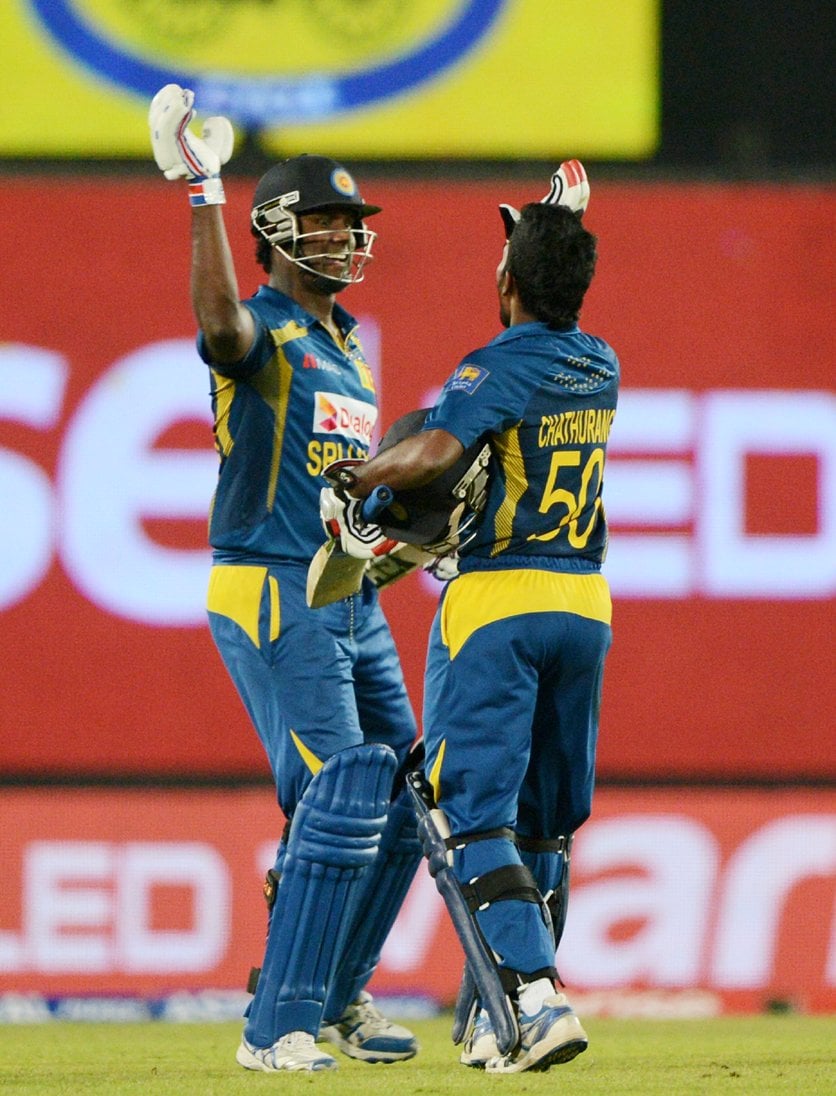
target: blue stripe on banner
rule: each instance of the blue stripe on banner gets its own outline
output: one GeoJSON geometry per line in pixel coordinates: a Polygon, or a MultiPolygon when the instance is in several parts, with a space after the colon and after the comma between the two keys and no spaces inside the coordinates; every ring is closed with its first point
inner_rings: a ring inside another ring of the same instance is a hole
{"type": "MultiPolygon", "coordinates": [[[[235,990],[178,991],[160,998],[98,995],[76,996],[47,996],[31,993],[0,993],[0,1024],[28,1024],[57,1021],[104,1023],[130,1023],[148,1021],[191,1022],[227,1022],[241,1020],[251,999],[250,994],[235,990]]],[[[438,1015],[441,1006],[432,998],[425,995],[377,995],[376,999],[388,1013],[405,1019],[428,1018],[438,1015]]]]}
{"type": "Polygon", "coordinates": [[[70,0],[28,0],[43,27],[73,58],[109,81],[148,98],[168,82],[193,88],[204,112],[226,113],[241,124],[260,125],[288,124],[321,119],[394,97],[429,81],[467,55],[488,32],[509,0],[468,0],[450,24],[411,52],[379,66],[340,74],[291,77],[244,77],[228,73],[203,74],[193,71],[163,67],[144,60],[111,42],[73,8],[70,0]]]}

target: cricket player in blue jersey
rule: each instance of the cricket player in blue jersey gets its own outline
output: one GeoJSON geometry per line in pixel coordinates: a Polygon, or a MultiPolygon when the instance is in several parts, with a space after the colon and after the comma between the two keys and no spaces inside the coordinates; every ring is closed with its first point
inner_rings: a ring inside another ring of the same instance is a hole
{"type": "Polygon", "coordinates": [[[391,1062],[414,1057],[418,1044],[410,1031],[385,1019],[365,989],[421,857],[414,810],[401,773],[418,732],[392,638],[372,585],[367,580],[358,594],[316,611],[307,608],[305,592],[308,563],[323,540],[318,508],[322,469],[336,459],[366,458],[377,414],[375,389],[352,316],[335,301],[338,293],[362,279],[375,236],[364,221],[380,209],[365,202],[347,169],[325,156],[304,155],[276,164],[259,180],[252,203],[252,232],[266,281],[250,299],[241,302],[222,215],[224,196],[219,170],[232,152],[232,128],[225,118],[207,118],[199,137],[191,129],[194,94],[169,84],[154,97],[148,117],[155,160],[168,179],[187,178],[192,209],[191,297],[199,328],[198,350],[209,369],[220,468],[208,534],[214,551],[207,606],[212,636],[267,753],[286,826],[265,885],[269,915],[265,959],[250,981],[254,993],[236,1058],[243,1067],[264,1072],[335,1069],[337,1060],[316,1044],[325,1038],[351,1057],[370,1062],[391,1062]]]}
{"type": "MultiPolygon", "coordinates": [[[[382,483],[396,492],[419,493],[478,439],[487,439],[491,452],[487,499],[475,536],[459,550],[458,573],[444,589],[430,637],[425,682],[426,808],[419,826],[430,864],[464,947],[468,967],[456,1013],[466,1012],[462,1063],[499,1073],[539,1070],[570,1060],[587,1047],[587,1037],[566,996],[556,989],[555,951],[565,920],[571,837],[590,815],[603,669],[611,638],[611,599],[601,568],[608,538],[602,498],[607,444],[617,402],[620,363],[608,343],[579,329],[578,316],[596,264],[596,239],[581,222],[590,191],[581,164],[570,160],[556,173],[553,194],[518,211],[500,206],[508,236],[496,276],[503,333],[465,358],[451,374],[420,430],[351,472],[341,486],[325,488],[320,510],[332,529],[339,525],[344,548],[356,552],[357,502],[382,483]]],[[[368,547],[371,530],[393,535],[384,514],[361,531],[368,547]]]]}

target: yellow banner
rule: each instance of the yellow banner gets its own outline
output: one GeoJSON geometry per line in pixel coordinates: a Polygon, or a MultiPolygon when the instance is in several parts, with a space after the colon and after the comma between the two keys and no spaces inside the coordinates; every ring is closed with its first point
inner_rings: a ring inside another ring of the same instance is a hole
{"type": "Polygon", "coordinates": [[[659,139],[659,0],[363,0],[4,0],[0,9],[0,68],[7,107],[0,116],[0,156],[150,157],[146,120],[148,103],[158,88],[172,81],[194,89],[199,113],[227,113],[238,129],[251,132],[274,156],[324,148],[346,159],[440,158],[558,158],[569,154],[593,159],[634,160],[652,156],[659,139]]]}

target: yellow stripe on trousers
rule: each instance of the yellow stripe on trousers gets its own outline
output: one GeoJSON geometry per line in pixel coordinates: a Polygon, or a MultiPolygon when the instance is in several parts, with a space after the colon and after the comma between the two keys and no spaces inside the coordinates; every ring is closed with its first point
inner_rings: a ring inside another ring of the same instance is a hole
{"type": "Polygon", "coordinates": [[[280,603],[278,583],[272,576],[268,576],[266,567],[253,565],[234,565],[216,564],[211,568],[207,600],[207,607],[209,611],[229,618],[239,625],[250,639],[256,648],[260,648],[259,619],[261,601],[265,578],[269,578],[270,612],[270,624],[269,637],[271,641],[278,638],[280,622],[280,603]]]}
{"type": "Polygon", "coordinates": [[[441,628],[442,639],[449,650],[450,660],[454,659],[470,636],[480,628],[492,623],[519,615],[544,612],[564,612],[611,624],[612,608],[608,583],[600,572],[582,574],[530,569],[509,569],[466,573],[455,579],[447,590],[442,607],[441,628]]]}

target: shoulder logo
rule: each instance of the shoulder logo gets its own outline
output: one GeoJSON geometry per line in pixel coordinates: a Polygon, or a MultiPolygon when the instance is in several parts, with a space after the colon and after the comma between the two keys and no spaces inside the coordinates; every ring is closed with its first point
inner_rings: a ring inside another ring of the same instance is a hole
{"type": "Polygon", "coordinates": [[[445,385],[447,391],[462,391],[469,394],[475,391],[489,374],[488,370],[472,364],[464,362],[456,369],[445,385]]]}

